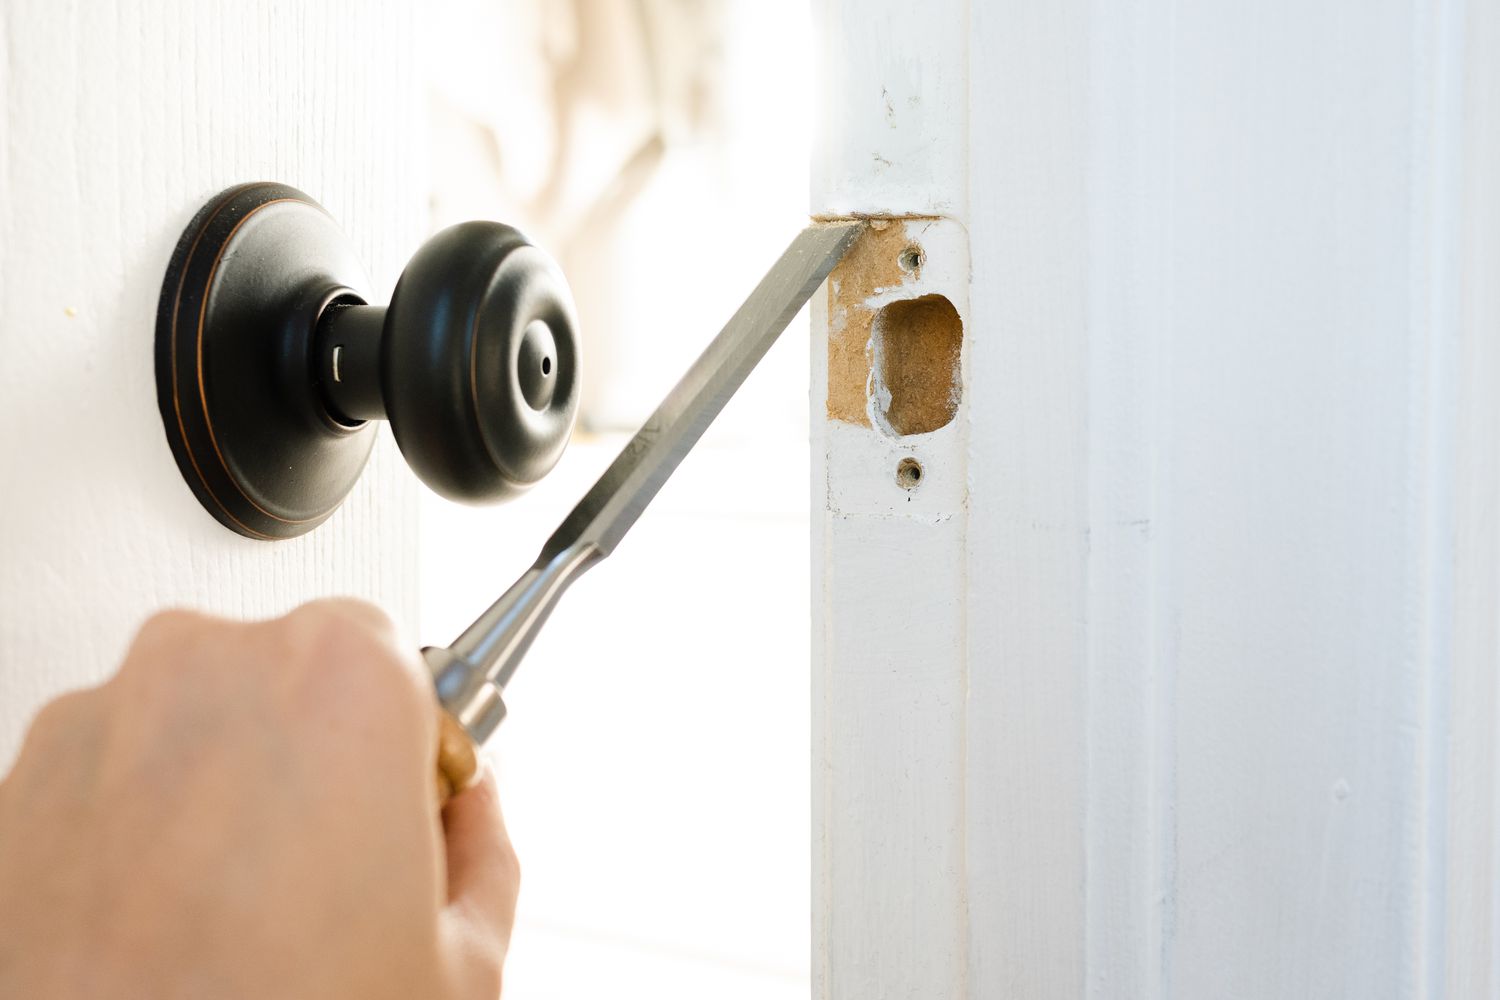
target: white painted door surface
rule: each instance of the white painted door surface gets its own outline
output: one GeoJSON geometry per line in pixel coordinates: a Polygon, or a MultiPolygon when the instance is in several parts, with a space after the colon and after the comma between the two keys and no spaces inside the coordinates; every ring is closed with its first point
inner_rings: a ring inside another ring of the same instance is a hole
{"type": "Polygon", "coordinates": [[[814,340],[814,979],[823,998],[1500,998],[1500,646],[1500,69],[1500,10],[1491,2],[1202,2],[820,0],[815,6],[822,72],[813,211],[929,217],[903,220],[891,252],[922,244],[926,264],[825,300],[814,340]],[[934,291],[942,282],[964,322],[958,412],[944,429],[901,437],[881,423],[880,338],[843,346],[860,308],[934,291]],[[896,482],[902,457],[923,464],[915,490],[896,482]]]}
{"type": "Polygon", "coordinates": [[[283,180],[319,199],[349,232],[365,261],[375,295],[385,296],[425,231],[412,6],[402,0],[312,3],[252,2],[84,3],[73,0],[6,0],[0,9],[0,453],[4,481],[0,521],[0,770],[7,766],[36,707],[60,690],[94,682],[113,668],[140,619],[163,606],[193,606],[238,616],[269,616],[320,593],[356,594],[379,602],[410,628],[415,619],[415,485],[388,439],[382,441],[354,494],[330,521],[299,541],[265,543],[234,536],[203,511],[179,475],[160,425],[154,385],[153,340],[161,277],[181,230],[203,202],[225,186],[249,180],[283,180]]]}

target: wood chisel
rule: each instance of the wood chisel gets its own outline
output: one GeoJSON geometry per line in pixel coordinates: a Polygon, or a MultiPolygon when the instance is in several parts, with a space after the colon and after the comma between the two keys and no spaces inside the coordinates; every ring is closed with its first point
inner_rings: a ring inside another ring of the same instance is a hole
{"type": "Polygon", "coordinates": [[[431,670],[442,712],[438,759],[438,789],[443,800],[472,781],[477,769],[476,747],[483,745],[505,716],[502,691],[562,594],[581,574],[609,555],[740,385],[866,227],[864,221],[848,220],[812,224],[798,235],[717,336],[542,548],[536,561],[505,594],[447,648],[429,647],[422,652],[431,670]]]}

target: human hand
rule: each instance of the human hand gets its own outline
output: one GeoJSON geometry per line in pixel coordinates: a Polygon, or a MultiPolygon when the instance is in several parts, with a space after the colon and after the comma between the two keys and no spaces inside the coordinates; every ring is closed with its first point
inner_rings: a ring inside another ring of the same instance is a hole
{"type": "Polygon", "coordinates": [[[520,875],[501,817],[493,778],[486,776],[438,810],[432,785],[436,721],[432,686],[420,661],[397,645],[388,619],[371,605],[320,600],[273,621],[242,624],[179,611],[158,615],[143,627],[117,674],[98,688],[64,695],[38,713],[12,772],[0,784],[0,997],[400,998],[404,1000],[493,1000],[498,996],[520,875]]]}

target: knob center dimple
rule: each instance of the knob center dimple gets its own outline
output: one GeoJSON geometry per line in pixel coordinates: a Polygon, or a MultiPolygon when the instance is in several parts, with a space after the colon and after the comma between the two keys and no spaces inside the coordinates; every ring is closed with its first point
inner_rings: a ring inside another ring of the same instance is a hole
{"type": "Polygon", "coordinates": [[[551,403],[557,382],[556,371],[557,348],[552,331],[545,321],[538,319],[528,324],[522,337],[518,360],[518,375],[522,396],[531,408],[538,411],[545,410],[551,403]]]}

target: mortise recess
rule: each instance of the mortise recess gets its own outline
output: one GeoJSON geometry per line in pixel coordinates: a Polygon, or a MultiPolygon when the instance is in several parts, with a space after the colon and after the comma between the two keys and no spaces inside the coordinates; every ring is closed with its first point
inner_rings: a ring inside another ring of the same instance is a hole
{"type": "Polygon", "coordinates": [[[896,436],[928,433],[947,425],[956,414],[960,393],[959,372],[963,330],[961,318],[952,303],[944,295],[930,294],[911,299],[896,300],[878,309],[872,324],[874,411],[884,430],[896,436]]]}
{"type": "Polygon", "coordinates": [[[878,429],[893,437],[930,433],[952,422],[961,401],[962,318],[950,299],[925,289],[921,275],[928,260],[920,239],[924,225],[937,220],[892,218],[871,220],[870,228],[833,272],[829,279],[827,416],[831,419],[878,429]]]}

